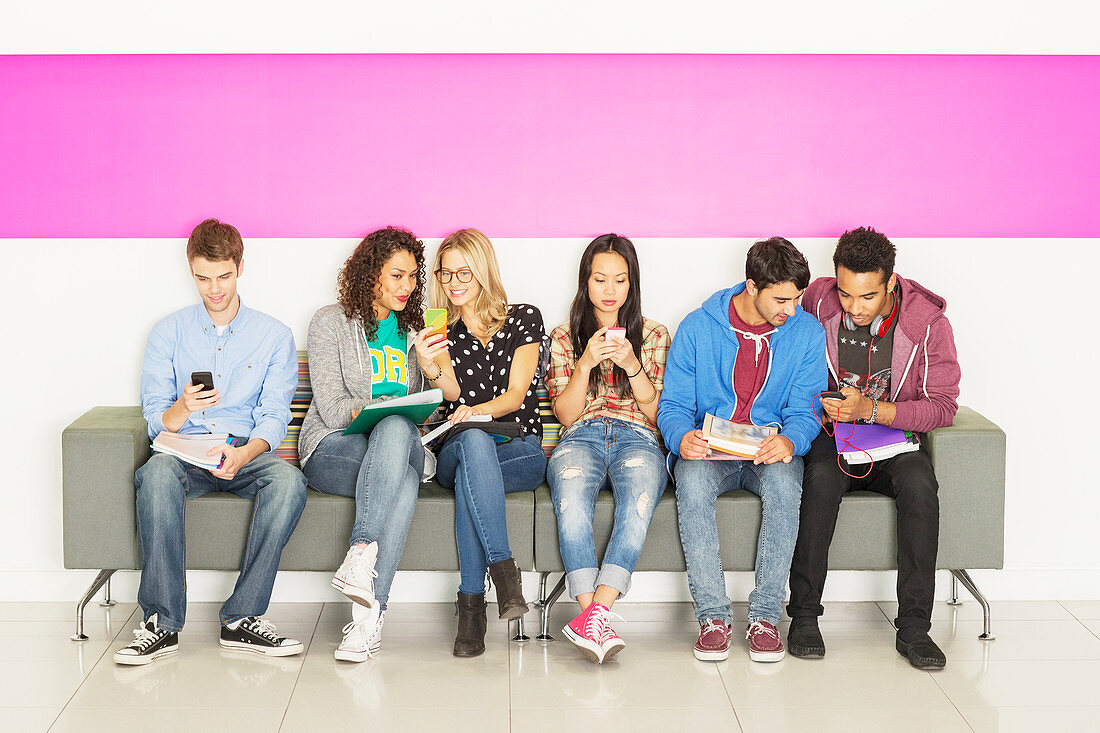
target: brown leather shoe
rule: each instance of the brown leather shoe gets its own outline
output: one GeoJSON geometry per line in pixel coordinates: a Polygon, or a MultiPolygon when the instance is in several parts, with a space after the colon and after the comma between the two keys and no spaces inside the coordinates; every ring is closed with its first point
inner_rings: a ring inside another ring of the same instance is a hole
{"type": "Polygon", "coordinates": [[[489,565],[488,570],[491,579],[496,588],[499,618],[509,620],[518,618],[527,613],[529,609],[523,597],[521,583],[521,572],[513,557],[489,565]]]}
{"type": "Polygon", "coordinates": [[[454,657],[473,657],[481,655],[485,650],[484,640],[487,626],[486,604],[484,593],[474,594],[464,594],[460,592],[457,594],[456,611],[458,618],[458,627],[453,650],[454,657]]]}

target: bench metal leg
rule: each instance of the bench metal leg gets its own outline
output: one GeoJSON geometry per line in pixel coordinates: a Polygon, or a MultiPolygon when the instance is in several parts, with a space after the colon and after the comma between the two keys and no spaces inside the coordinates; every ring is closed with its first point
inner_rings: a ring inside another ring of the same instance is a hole
{"type": "Polygon", "coordinates": [[[963,605],[959,599],[958,588],[958,580],[952,573],[951,578],[951,595],[948,601],[947,600],[948,605],[957,606],[963,605]]]}
{"type": "Polygon", "coordinates": [[[951,570],[953,578],[956,578],[972,594],[982,607],[983,611],[983,632],[978,638],[984,641],[991,641],[997,639],[991,632],[991,616],[990,607],[985,597],[978,589],[976,585],[966,570],[951,570]]]}
{"type": "Polygon", "coordinates": [[[109,580],[116,571],[115,569],[104,569],[99,572],[81,599],[77,602],[76,611],[76,632],[70,638],[74,641],[85,641],[89,638],[84,634],[83,621],[84,623],[84,609],[99,589],[109,582],[109,580]]]}
{"type": "Polygon", "coordinates": [[[542,641],[554,641],[554,637],[549,632],[549,616],[553,605],[561,595],[565,588],[565,574],[563,574],[549,595],[545,596],[545,578],[550,574],[545,572],[543,581],[540,584],[540,594],[542,597],[537,604],[541,612],[541,629],[540,634],[536,636],[536,639],[542,641]]]}
{"type": "Polygon", "coordinates": [[[109,576],[103,587],[103,597],[99,604],[102,607],[112,607],[118,604],[111,598],[111,582],[109,576]]]}
{"type": "Polygon", "coordinates": [[[521,615],[520,617],[516,619],[516,634],[512,636],[511,641],[516,642],[526,642],[530,640],[530,637],[525,634],[524,619],[521,615]]]}

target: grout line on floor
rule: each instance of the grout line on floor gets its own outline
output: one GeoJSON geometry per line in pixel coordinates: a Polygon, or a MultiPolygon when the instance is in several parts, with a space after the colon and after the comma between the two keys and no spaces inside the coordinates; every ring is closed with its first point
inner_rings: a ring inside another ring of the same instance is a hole
{"type": "Polygon", "coordinates": [[[306,658],[319,628],[319,624],[324,612],[327,602],[322,602],[318,611],[313,630],[301,654],[301,662],[298,672],[284,708],[283,714],[279,722],[278,730],[282,729],[296,690],[297,685],[301,678],[305,666],[306,658]]]}
{"type": "Polygon", "coordinates": [[[962,711],[939,682],[936,674],[929,672],[925,672],[931,677],[933,682],[944,696],[952,707],[959,715],[964,722],[964,723],[971,731],[975,731],[974,727],[962,711]]]}
{"type": "MultiPolygon", "coordinates": [[[[79,683],[61,707],[56,716],[53,718],[47,731],[52,730],[61,716],[67,709],[69,705],[92,674],[108,653],[113,654],[112,650],[118,637],[129,624],[129,623],[140,610],[140,606],[138,606],[126,617],[125,621],[121,623],[119,629],[110,637],[104,650],[96,661],[88,668],[87,672],[81,679],[79,683]]],[[[71,642],[75,644],[84,642],[71,642]]]]}
{"type": "Polygon", "coordinates": [[[737,720],[737,727],[744,732],[745,726],[741,724],[741,720],[740,715],[737,714],[737,705],[734,704],[734,698],[729,695],[729,686],[726,685],[726,676],[722,674],[722,665],[716,663],[715,668],[718,672],[718,681],[722,683],[722,691],[726,693],[726,698],[729,702],[729,709],[734,711],[734,719],[737,720]]]}
{"type": "Polygon", "coordinates": [[[508,730],[513,732],[513,712],[512,689],[512,650],[510,645],[513,643],[509,637],[508,646],[506,650],[507,674],[508,716],[508,730]]]}

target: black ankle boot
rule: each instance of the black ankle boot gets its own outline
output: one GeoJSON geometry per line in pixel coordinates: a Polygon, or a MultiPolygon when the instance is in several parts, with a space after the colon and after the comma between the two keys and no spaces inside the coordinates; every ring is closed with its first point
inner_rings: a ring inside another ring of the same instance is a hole
{"type": "Polygon", "coordinates": [[[496,588],[499,618],[509,620],[518,618],[527,613],[529,609],[523,597],[521,583],[521,572],[513,557],[489,565],[488,570],[491,579],[496,588]]]}
{"type": "Polygon", "coordinates": [[[457,596],[456,610],[458,617],[458,627],[453,650],[454,657],[472,657],[480,655],[484,652],[485,648],[484,640],[487,626],[486,605],[484,593],[474,594],[464,594],[459,592],[457,596]]]}

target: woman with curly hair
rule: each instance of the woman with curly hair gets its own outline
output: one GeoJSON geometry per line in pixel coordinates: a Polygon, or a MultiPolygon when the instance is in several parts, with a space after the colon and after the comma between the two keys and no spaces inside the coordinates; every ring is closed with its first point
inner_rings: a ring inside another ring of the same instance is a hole
{"type": "Polygon", "coordinates": [[[302,469],[310,485],[322,492],[356,498],[356,516],[346,556],[331,584],[352,600],[352,618],[334,655],[337,660],[362,662],[380,650],[382,626],[389,590],[401,556],[415,506],[420,479],[434,473],[435,458],[423,448],[417,426],[406,417],[391,414],[380,421],[368,434],[343,435],[343,431],[366,405],[420,391],[426,386],[417,358],[430,359],[446,351],[446,341],[427,346],[422,309],[425,267],[423,243],[407,230],[391,227],[369,233],[347,260],[338,277],[338,303],[323,307],[315,313],[308,328],[307,347],[313,396],[300,433],[299,450],[302,469]]]}

